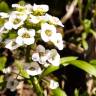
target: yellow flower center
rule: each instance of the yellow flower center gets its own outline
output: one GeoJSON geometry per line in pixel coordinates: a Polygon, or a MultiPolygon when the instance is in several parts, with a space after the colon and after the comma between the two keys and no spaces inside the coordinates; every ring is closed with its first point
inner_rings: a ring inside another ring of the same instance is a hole
{"type": "Polygon", "coordinates": [[[17,18],[12,22],[15,24],[17,24],[21,22],[21,20],[17,18]]]}
{"type": "Polygon", "coordinates": [[[46,30],[45,33],[47,36],[51,36],[52,34],[53,33],[49,30],[46,30]]]}
{"type": "Polygon", "coordinates": [[[27,33],[25,33],[21,36],[24,38],[30,38],[30,35],[27,33]]]}
{"type": "Polygon", "coordinates": [[[15,46],[16,44],[16,42],[12,42],[12,46],[15,46]]]}

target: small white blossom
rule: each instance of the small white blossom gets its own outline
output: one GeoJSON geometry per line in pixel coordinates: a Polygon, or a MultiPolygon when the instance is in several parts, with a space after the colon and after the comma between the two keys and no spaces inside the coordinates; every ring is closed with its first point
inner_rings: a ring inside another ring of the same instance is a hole
{"type": "Polygon", "coordinates": [[[38,45],[36,48],[36,52],[32,54],[32,59],[33,61],[37,61],[38,63],[43,65],[44,67],[48,67],[49,65],[47,62],[48,57],[47,54],[46,50],[45,49],[42,45],[38,45]]]}
{"type": "Polygon", "coordinates": [[[53,37],[57,38],[52,41],[55,46],[60,50],[61,50],[65,47],[64,46],[62,38],[62,35],[59,33],[58,33],[53,37]]]}
{"type": "Polygon", "coordinates": [[[42,71],[38,63],[36,62],[32,62],[32,63],[26,66],[25,64],[25,69],[28,74],[32,76],[38,75],[42,73],[42,71]]]}
{"type": "Polygon", "coordinates": [[[44,46],[40,45],[39,44],[36,48],[36,51],[40,53],[41,51],[41,53],[45,53],[45,51],[46,51],[44,46]]]}
{"type": "Polygon", "coordinates": [[[10,89],[10,91],[15,91],[17,86],[19,83],[17,80],[11,77],[9,77],[9,80],[8,78],[6,88],[10,89]]]}
{"type": "Polygon", "coordinates": [[[49,9],[48,5],[38,5],[34,4],[33,7],[33,14],[39,15],[38,14],[40,15],[48,11],[49,9]]]}
{"type": "Polygon", "coordinates": [[[27,15],[23,13],[22,15],[20,12],[13,11],[15,12],[12,12],[10,16],[9,17],[9,21],[4,24],[5,28],[9,30],[13,29],[12,28],[16,29],[22,25],[23,25],[25,20],[26,20],[27,16],[27,15]]]}
{"type": "Polygon", "coordinates": [[[5,30],[4,26],[0,28],[0,35],[3,33],[7,33],[9,31],[5,31],[5,30]]]}
{"type": "Polygon", "coordinates": [[[6,22],[4,25],[5,29],[10,30],[12,29],[12,25],[14,25],[10,22],[6,22]]]}
{"type": "Polygon", "coordinates": [[[48,57],[48,62],[52,64],[54,66],[59,66],[60,64],[60,56],[57,51],[58,50],[52,49],[50,52],[49,59],[48,57]]]}
{"type": "Polygon", "coordinates": [[[9,17],[8,13],[0,12],[0,17],[3,18],[8,18],[9,17]]]}
{"type": "Polygon", "coordinates": [[[12,7],[15,8],[20,8],[21,7],[20,4],[12,4],[12,7]]]}
{"type": "Polygon", "coordinates": [[[64,27],[64,26],[60,20],[58,20],[60,19],[54,16],[52,16],[48,14],[45,15],[49,22],[50,23],[54,25],[58,25],[62,27],[64,27]]]}
{"type": "Polygon", "coordinates": [[[27,4],[26,6],[25,4],[25,7],[27,11],[27,13],[32,13],[33,6],[31,4],[27,4]]]}
{"type": "Polygon", "coordinates": [[[39,63],[43,65],[50,65],[46,62],[48,58],[47,57],[45,53],[43,56],[40,56],[39,63]]]}
{"type": "Polygon", "coordinates": [[[56,89],[58,86],[59,88],[59,86],[58,82],[54,81],[55,80],[50,80],[50,83],[49,88],[54,89],[56,89]]]}
{"type": "Polygon", "coordinates": [[[35,40],[34,38],[35,34],[35,30],[33,29],[27,30],[26,28],[22,28],[18,30],[18,37],[16,39],[16,43],[19,45],[27,44],[28,45],[33,44],[35,40]]]}
{"type": "Polygon", "coordinates": [[[35,61],[39,61],[40,60],[39,53],[33,53],[32,56],[32,60],[35,61]]]}
{"type": "Polygon", "coordinates": [[[21,4],[12,4],[13,9],[14,8],[17,8],[17,11],[22,12],[28,14],[32,13],[32,5],[31,4],[27,4],[24,6],[19,5],[21,4]]]}
{"type": "Polygon", "coordinates": [[[41,68],[39,68],[34,70],[28,69],[26,71],[27,73],[32,76],[38,75],[42,73],[42,72],[41,68]]]}
{"type": "Polygon", "coordinates": [[[5,73],[11,73],[12,70],[11,67],[6,67],[8,68],[4,68],[3,71],[2,69],[3,73],[7,74],[5,73]]]}
{"type": "Polygon", "coordinates": [[[30,17],[29,22],[30,22],[34,24],[43,23],[41,22],[46,22],[47,21],[45,16],[35,16],[31,14],[29,17],[30,17]]]}
{"type": "Polygon", "coordinates": [[[40,22],[40,18],[38,16],[30,15],[30,19],[29,20],[31,23],[36,24],[40,22]]]}
{"type": "Polygon", "coordinates": [[[42,40],[46,42],[50,41],[54,41],[52,40],[56,37],[54,37],[56,33],[56,27],[54,25],[50,25],[50,24],[45,23],[41,25],[41,36],[42,40]]]}
{"type": "Polygon", "coordinates": [[[5,48],[7,48],[11,50],[17,49],[19,46],[18,44],[15,43],[17,42],[11,41],[10,42],[6,44],[5,48]]]}

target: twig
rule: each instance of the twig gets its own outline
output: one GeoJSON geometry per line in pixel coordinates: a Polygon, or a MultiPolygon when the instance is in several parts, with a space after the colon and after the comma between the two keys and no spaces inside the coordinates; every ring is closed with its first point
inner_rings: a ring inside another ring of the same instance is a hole
{"type": "Polygon", "coordinates": [[[78,2],[78,0],[74,0],[70,6],[67,12],[63,17],[61,20],[62,23],[66,22],[71,16],[74,10],[74,9],[76,6],[78,2]]]}
{"type": "Polygon", "coordinates": [[[82,25],[80,26],[76,28],[75,28],[65,31],[65,35],[71,33],[71,32],[75,32],[77,34],[81,33],[82,29],[83,31],[83,26],[82,25]]]}

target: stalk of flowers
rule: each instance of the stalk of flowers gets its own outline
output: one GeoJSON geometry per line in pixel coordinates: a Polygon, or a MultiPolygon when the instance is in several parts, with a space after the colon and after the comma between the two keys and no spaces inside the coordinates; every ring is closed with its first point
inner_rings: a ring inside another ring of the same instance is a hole
{"type": "MultiPolygon", "coordinates": [[[[5,47],[11,49],[9,50],[13,50],[21,46],[26,45],[31,45],[35,43],[35,39],[38,39],[36,38],[35,38],[38,32],[39,32],[41,40],[43,40],[46,44],[46,42],[50,42],[50,41],[60,50],[64,49],[63,48],[63,42],[61,33],[58,33],[56,29],[57,26],[62,26],[63,28],[63,25],[59,19],[48,14],[45,13],[49,10],[49,7],[46,5],[38,5],[34,4],[33,6],[27,4],[26,6],[25,4],[25,7],[18,4],[13,4],[12,7],[17,9],[15,10],[17,11],[13,11],[7,16],[3,17],[5,18],[6,17],[7,19],[6,23],[4,24],[3,29],[6,29],[8,33],[11,30],[16,30],[17,37],[13,39],[15,40],[13,42],[13,40],[7,44],[6,45],[5,47]],[[36,25],[35,27],[32,26],[29,28],[28,29],[26,25],[25,27],[25,22],[28,21],[30,22],[30,26],[32,23],[32,25],[36,25]],[[37,26],[39,23],[39,27],[37,29],[37,26]],[[25,12],[29,13],[27,14],[23,13],[25,12]],[[13,44],[15,41],[15,45],[13,44]],[[26,7],[30,6],[29,7],[29,8],[26,7]]],[[[37,53],[34,53],[32,56],[33,61],[37,61],[36,60],[41,64],[44,64],[44,66],[49,66],[49,64],[51,64],[55,66],[57,66],[59,65],[60,57],[58,53],[55,49],[51,49],[53,50],[47,50],[43,52],[40,52],[42,50],[37,51],[37,53]],[[42,55],[40,54],[42,53],[42,55]],[[33,59],[34,58],[36,59],[33,59]]],[[[4,31],[5,30],[1,30],[3,34],[4,31]]],[[[3,16],[2,13],[1,15],[3,16]]],[[[44,47],[43,49],[45,50],[44,47]]],[[[37,47],[38,49],[38,46],[37,47]]]]}
{"type": "MultiPolygon", "coordinates": [[[[21,63],[23,67],[20,69],[17,68],[19,72],[23,70],[29,77],[34,77],[38,75],[41,75],[44,69],[50,66],[50,65],[55,66],[59,66],[60,64],[60,56],[57,50],[55,49],[50,49],[50,50],[45,48],[44,46],[40,44],[38,46],[38,42],[39,40],[44,42],[45,43],[51,42],[58,50],[62,50],[64,47],[62,35],[61,33],[57,31],[57,27],[64,27],[59,18],[52,16],[48,14],[47,13],[49,9],[48,5],[40,5],[34,4],[33,6],[29,4],[23,5],[17,4],[13,4],[12,7],[14,10],[7,14],[8,13],[0,13],[0,18],[5,19],[4,23],[0,27],[0,35],[6,34],[9,36],[11,32],[16,34],[16,36],[14,38],[10,39],[9,37],[4,39],[5,45],[6,48],[11,50],[12,51],[18,48],[19,47],[24,46],[24,48],[28,49],[25,46],[30,46],[31,48],[36,45],[36,46],[35,50],[34,50],[30,49],[26,51],[30,52],[30,50],[32,50],[32,59],[30,64],[30,62],[26,63],[26,66],[21,63]]],[[[7,83],[7,88],[11,90],[12,91],[16,90],[16,86],[18,85],[18,82],[13,80],[11,80],[9,79],[10,82],[7,83]],[[13,87],[12,86],[10,87],[11,82],[15,83],[13,87]],[[14,86],[15,88],[13,88],[14,86]],[[15,84],[16,82],[16,85],[15,84]]],[[[58,87],[59,85],[56,81],[50,80],[49,88],[54,89],[58,87]]],[[[10,74],[9,66],[8,68],[3,70],[3,73],[10,74]]],[[[28,55],[29,57],[27,58],[30,58],[30,53],[28,55]]],[[[39,89],[40,87],[37,89],[40,91],[39,89]]]]}

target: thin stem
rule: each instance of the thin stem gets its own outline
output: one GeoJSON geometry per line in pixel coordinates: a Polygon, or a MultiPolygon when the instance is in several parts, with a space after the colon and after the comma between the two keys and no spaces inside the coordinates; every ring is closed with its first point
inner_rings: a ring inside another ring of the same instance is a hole
{"type": "Polygon", "coordinates": [[[83,8],[82,3],[83,1],[82,0],[78,0],[79,14],[80,21],[82,24],[82,6],[83,8]]]}
{"type": "Polygon", "coordinates": [[[61,20],[62,23],[64,23],[71,17],[76,6],[78,2],[78,0],[74,0],[71,4],[67,12],[63,17],[61,20]]]}
{"type": "Polygon", "coordinates": [[[34,89],[37,94],[37,96],[44,96],[43,93],[43,91],[40,86],[38,79],[35,77],[33,77],[31,78],[34,89]]]}
{"type": "Polygon", "coordinates": [[[31,46],[29,44],[26,48],[25,59],[26,62],[29,62],[30,60],[30,52],[31,46]]]}

